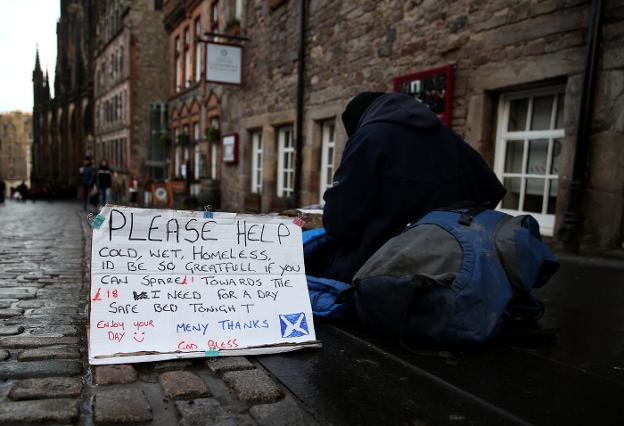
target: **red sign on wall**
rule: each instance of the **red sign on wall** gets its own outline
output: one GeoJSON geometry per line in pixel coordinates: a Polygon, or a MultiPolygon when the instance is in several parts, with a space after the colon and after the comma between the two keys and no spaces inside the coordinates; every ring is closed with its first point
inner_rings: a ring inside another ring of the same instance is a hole
{"type": "Polygon", "coordinates": [[[431,110],[437,114],[441,121],[451,127],[452,107],[453,69],[452,65],[446,66],[397,77],[393,79],[393,83],[394,91],[410,95],[427,105],[431,110]]]}

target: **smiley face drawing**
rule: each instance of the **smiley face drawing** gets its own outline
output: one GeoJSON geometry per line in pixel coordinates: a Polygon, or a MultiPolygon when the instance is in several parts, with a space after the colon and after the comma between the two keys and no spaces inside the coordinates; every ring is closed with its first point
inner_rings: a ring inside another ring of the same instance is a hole
{"type": "Polygon", "coordinates": [[[135,341],[140,343],[144,341],[144,337],[145,333],[146,332],[137,330],[138,331],[134,331],[133,336],[133,338],[135,341]]]}
{"type": "Polygon", "coordinates": [[[150,328],[148,327],[155,328],[154,320],[143,320],[141,321],[134,321],[133,324],[136,328],[136,329],[133,333],[132,337],[136,342],[141,343],[145,340],[145,331],[141,331],[145,328],[150,328]]]}

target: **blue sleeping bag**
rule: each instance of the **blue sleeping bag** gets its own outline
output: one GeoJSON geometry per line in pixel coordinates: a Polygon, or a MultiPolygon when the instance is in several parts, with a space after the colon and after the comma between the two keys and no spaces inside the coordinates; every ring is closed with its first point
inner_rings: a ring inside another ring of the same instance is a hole
{"type": "MultiPolygon", "coordinates": [[[[346,316],[353,312],[353,302],[351,296],[343,301],[341,296],[352,290],[352,286],[348,283],[343,282],[331,279],[306,275],[311,304],[313,313],[316,317],[327,318],[337,318],[346,316]]],[[[328,236],[324,228],[319,228],[303,232],[303,240],[304,258],[306,258],[318,250],[322,250],[333,238],[328,236]]]]}

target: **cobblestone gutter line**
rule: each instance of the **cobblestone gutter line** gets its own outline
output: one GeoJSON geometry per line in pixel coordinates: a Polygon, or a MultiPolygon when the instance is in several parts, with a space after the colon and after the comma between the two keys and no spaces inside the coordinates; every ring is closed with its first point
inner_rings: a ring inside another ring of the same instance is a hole
{"type": "Polygon", "coordinates": [[[168,361],[155,363],[89,367],[87,359],[87,344],[86,335],[89,282],[90,231],[84,214],[73,203],[35,204],[7,203],[0,214],[0,424],[104,424],[199,425],[306,425],[317,424],[316,420],[299,405],[298,401],[253,359],[242,357],[168,361]]]}

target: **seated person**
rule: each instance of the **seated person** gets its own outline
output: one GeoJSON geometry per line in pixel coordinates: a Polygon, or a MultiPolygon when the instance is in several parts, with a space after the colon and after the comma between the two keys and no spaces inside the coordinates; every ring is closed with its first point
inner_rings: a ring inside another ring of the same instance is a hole
{"type": "Polygon", "coordinates": [[[350,101],[342,115],[342,119],[348,138],[341,162],[335,174],[333,186],[326,191],[323,221],[327,233],[334,238],[334,244],[322,263],[322,271],[317,270],[318,275],[350,283],[354,275],[370,256],[388,240],[398,234],[409,223],[415,221],[430,210],[438,208],[478,205],[493,209],[505,195],[505,189],[481,156],[458,135],[440,122],[436,115],[424,104],[405,94],[363,92],[350,101]]]}

